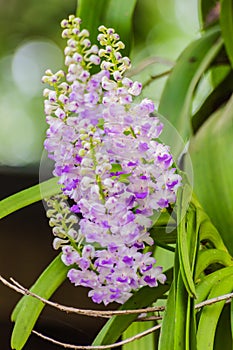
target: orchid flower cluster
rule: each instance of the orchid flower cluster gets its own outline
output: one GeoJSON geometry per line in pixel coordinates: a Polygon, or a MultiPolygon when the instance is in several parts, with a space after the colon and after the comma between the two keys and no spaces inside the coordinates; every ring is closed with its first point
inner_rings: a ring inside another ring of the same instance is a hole
{"type": "Polygon", "coordinates": [[[156,287],[159,283],[165,283],[166,277],[162,272],[162,267],[158,266],[149,248],[154,244],[148,231],[152,224],[153,211],[161,211],[176,201],[177,188],[181,185],[181,177],[177,174],[169,147],[157,141],[163,127],[158,118],[152,115],[154,108],[153,102],[146,98],[137,103],[133,99],[141,94],[142,84],[125,76],[125,72],[130,68],[130,59],[121,55],[124,45],[119,36],[112,28],[99,27],[98,43],[100,47],[91,44],[88,31],[81,28],[81,20],[70,15],[67,20],[63,20],[61,24],[64,29],[62,35],[66,39],[65,58],[66,71],[53,72],[48,69],[42,80],[51,86],[44,90],[46,119],[49,126],[44,146],[49,156],[55,162],[54,175],[59,177],[63,194],[48,200],[49,209],[47,213],[55,236],[54,249],[62,248],[62,260],[69,268],[68,277],[75,286],[84,286],[90,288],[88,294],[94,302],[108,304],[112,302],[124,303],[136,290],[145,285],[156,287]]]}

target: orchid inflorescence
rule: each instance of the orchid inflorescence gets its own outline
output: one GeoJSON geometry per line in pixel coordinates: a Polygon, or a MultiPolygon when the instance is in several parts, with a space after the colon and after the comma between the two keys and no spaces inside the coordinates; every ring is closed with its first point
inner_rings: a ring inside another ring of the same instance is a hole
{"type": "Polygon", "coordinates": [[[152,224],[153,211],[161,211],[175,202],[177,189],[181,184],[181,176],[177,174],[169,147],[159,142],[158,138],[162,131],[163,126],[157,117],[152,116],[155,108],[152,101],[145,98],[139,103],[134,102],[134,97],[141,94],[142,84],[125,76],[125,72],[131,67],[129,57],[122,57],[121,50],[125,48],[115,30],[100,25],[98,39],[100,47],[91,44],[88,31],[81,28],[81,20],[70,15],[68,20],[63,20],[61,24],[64,29],[62,35],[67,41],[65,52],[65,63],[68,72],[60,71],[54,74],[51,70],[47,70],[42,80],[52,88],[44,90],[46,119],[49,126],[44,144],[49,156],[55,162],[54,175],[59,177],[63,194],[48,200],[48,215],[55,236],[54,249],[62,248],[62,261],[69,267],[68,278],[77,286],[89,287],[89,295],[94,302],[107,304],[113,302],[124,303],[134,291],[145,285],[153,287],[166,282],[166,277],[162,272],[162,267],[155,265],[156,261],[148,249],[154,243],[148,231],[152,224]],[[98,67],[98,72],[92,74],[93,66],[98,67]]]}

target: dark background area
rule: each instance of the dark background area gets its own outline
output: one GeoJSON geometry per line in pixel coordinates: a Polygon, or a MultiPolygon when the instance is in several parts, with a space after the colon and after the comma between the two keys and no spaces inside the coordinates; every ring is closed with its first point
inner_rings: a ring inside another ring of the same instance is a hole
{"type": "MultiPolygon", "coordinates": [[[[1,235],[0,256],[1,275],[6,278],[12,277],[24,286],[28,288],[32,285],[40,274],[52,260],[56,255],[57,252],[53,250],[52,245],[53,236],[47,220],[42,202],[38,202],[14,213],[5,218],[0,221],[0,231],[1,235]]],[[[63,342],[72,343],[79,345],[85,345],[90,344],[96,334],[103,324],[104,320],[76,315],[68,315],[50,307],[46,307],[43,312],[35,328],[38,331],[63,342]]],[[[0,342],[0,349],[6,350],[10,349],[10,336],[13,325],[10,319],[11,312],[21,296],[14,291],[0,284],[0,327],[1,331],[0,342]]],[[[1,196],[3,198],[20,190],[38,183],[38,178],[27,170],[27,173],[15,169],[14,171],[5,168],[0,174],[1,196]]],[[[57,290],[52,299],[66,305],[84,308],[98,308],[87,296],[87,288],[76,288],[67,281],[57,290]]],[[[25,348],[25,350],[49,349],[53,350],[61,348],[38,338],[36,335],[32,335],[25,348]]],[[[104,308],[100,305],[99,309],[104,308]]]]}

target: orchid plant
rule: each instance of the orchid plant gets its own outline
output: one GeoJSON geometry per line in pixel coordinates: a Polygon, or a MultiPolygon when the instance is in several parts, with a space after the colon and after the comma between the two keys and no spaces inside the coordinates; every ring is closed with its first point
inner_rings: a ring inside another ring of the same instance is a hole
{"type": "MultiPolygon", "coordinates": [[[[48,69],[43,77],[46,121],[48,125],[44,146],[54,165],[53,178],[4,200],[0,204],[1,217],[38,200],[45,200],[50,225],[54,236],[53,247],[60,253],[29,290],[0,276],[2,282],[24,295],[13,311],[12,319],[15,323],[12,338],[12,349],[21,350],[32,332],[66,348],[81,349],[108,349],[121,345],[126,350],[134,349],[131,342],[155,331],[158,337],[140,339],[138,348],[145,348],[152,341],[153,350],[192,349],[219,349],[225,328],[232,334],[232,312],[229,302],[233,296],[233,247],[231,238],[232,204],[229,195],[233,189],[230,171],[225,171],[225,164],[232,168],[232,161],[228,155],[232,145],[232,76],[233,46],[229,36],[233,33],[233,8],[230,0],[221,0],[222,5],[199,1],[200,18],[203,28],[201,36],[184,50],[168,77],[157,112],[153,100],[142,96],[143,85],[129,76],[131,65],[129,57],[125,55],[132,17],[136,1],[119,1],[128,14],[123,21],[116,22],[116,17],[109,17],[110,12],[119,8],[114,1],[94,3],[90,0],[79,2],[77,17],[73,15],[62,21],[62,36],[66,41],[64,64],[65,68],[55,73],[48,69]],[[70,312],[86,315],[112,316],[89,347],[62,343],[33,331],[34,326],[45,304],[70,312]],[[93,302],[104,306],[121,304],[119,310],[106,311],[82,310],[56,304],[48,299],[67,277],[73,285],[86,287],[93,302]],[[218,73],[217,82],[212,81],[212,90],[199,105],[198,110],[192,113],[192,103],[206,71],[213,77],[218,73]],[[171,269],[165,270],[155,262],[158,245],[165,259],[169,250],[174,256],[171,269]],[[168,119],[178,131],[187,151],[182,150],[172,127],[164,139],[164,117],[168,119]],[[217,221],[223,212],[218,204],[220,192],[227,222],[217,221]],[[194,192],[190,175],[190,157],[193,164],[194,180],[194,192]],[[97,15],[94,21],[88,10],[91,3],[97,15]],[[153,327],[149,328],[141,320],[153,321],[153,327]],[[99,23],[103,16],[109,27],[99,23]],[[218,66],[222,61],[225,68],[219,72],[218,66]],[[153,314],[158,311],[164,312],[162,317],[153,314]],[[97,39],[93,39],[92,31],[96,33],[98,27],[97,39]],[[120,33],[112,28],[115,23],[120,33]],[[121,34],[126,40],[126,47],[121,38],[121,34]],[[123,341],[116,342],[122,335],[123,341]],[[152,316],[144,316],[153,311],[152,316]]],[[[231,334],[226,340],[226,348],[231,350],[233,341],[231,334]]]]}

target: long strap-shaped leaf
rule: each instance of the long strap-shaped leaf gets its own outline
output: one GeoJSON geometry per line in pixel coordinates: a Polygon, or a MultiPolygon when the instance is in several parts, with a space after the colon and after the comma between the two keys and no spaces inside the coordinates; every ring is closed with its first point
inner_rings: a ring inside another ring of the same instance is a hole
{"type": "Polygon", "coordinates": [[[229,323],[230,317],[230,304],[225,304],[222,311],[220,316],[218,322],[215,334],[214,343],[214,350],[222,350],[223,348],[223,338],[224,340],[224,350],[232,350],[233,348],[233,342],[231,328],[230,321],[229,323]]]}
{"type": "Polygon", "coordinates": [[[24,190],[17,193],[0,201],[0,219],[18,210],[31,204],[41,200],[47,197],[48,198],[56,194],[61,192],[61,186],[57,185],[58,178],[52,178],[48,180],[24,190]]]}
{"type": "MultiPolygon", "coordinates": [[[[197,350],[210,350],[214,349],[214,343],[215,333],[218,321],[222,310],[225,303],[225,301],[222,301],[203,308],[198,326],[197,337],[197,350]]],[[[232,292],[233,288],[233,279],[227,276],[216,283],[211,290],[208,297],[209,299],[217,297],[232,292]]]]}
{"type": "Polygon", "coordinates": [[[201,217],[200,230],[200,241],[211,243],[214,247],[214,248],[228,252],[228,251],[223,241],[221,236],[215,226],[213,225],[208,216],[202,209],[199,209],[198,212],[201,217]]]}
{"type": "Polygon", "coordinates": [[[81,18],[82,19],[83,27],[88,29],[90,36],[91,42],[97,44],[97,39],[98,27],[103,23],[105,11],[109,4],[109,0],[78,0],[77,11],[77,16],[81,18]]]}
{"type": "Polygon", "coordinates": [[[177,219],[179,223],[177,230],[178,235],[177,242],[177,251],[176,249],[174,268],[175,270],[173,284],[169,292],[168,301],[166,307],[166,311],[163,319],[161,333],[159,343],[159,350],[171,350],[196,349],[196,325],[194,307],[194,301],[193,297],[196,293],[193,278],[196,264],[197,252],[199,245],[199,219],[196,213],[197,209],[192,204],[186,213],[185,212],[187,207],[186,202],[190,197],[190,189],[188,185],[185,185],[183,191],[179,191],[177,199],[178,206],[177,213],[177,219]]]}
{"type": "Polygon", "coordinates": [[[130,49],[132,45],[132,19],[137,0],[111,0],[109,4],[108,8],[106,12],[105,19],[106,25],[115,28],[120,35],[121,39],[124,43],[126,47],[125,46],[124,54],[129,55],[130,49]]]}
{"type": "Polygon", "coordinates": [[[226,76],[223,80],[209,95],[203,103],[197,112],[193,115],[192,120],[192,126],[195,134],[202,125],[211,115],[213,113],[222,105],[228,100],[233,92],[233,71],[231,70],[226,76]]]}
{"type": "Polygon", "coordinates": [[[192,160],[195,181],[194,185],[194,189],[203,207],[218,230],[231,255],[233,255],[233,242],[232,238],[233,230],[233,201],[232,203],[233,191],[232,173],[233,171],[233,144],[232,140],[233,130],[233,96],[228,102],[224,108],[219,110],[207,120],[190,142],[190,153],[192,160]]]}
{"type": "Polygon", "coordinates": [[[229,267],[225,267],[210,274],[204,277],[201,281],[197,286],[196,288],[196,292],[197,296],[196,303],[197,304],[206,300],[211,289],[218,281],[228,276],[228,277],[233,276],[233,266],[229,267]]]}
{"type": "Polygon", "coordinates": [[[233,4],[232,0],[221,0],[221,1],[220,24],[223,38],[227,53],[232,66],[233,68],[233,44],[232,40],[233,36],[233,4]]]}
{"type": "Polygon", "coordinates": [[[112,27],[119,33],[122,40],[126,46],[124,52],[124,54],[128,55],[131,47],[132,39],[131,41],[132,33],[132,19],[137,0],[97,0],[78,0],[77,15],[81,18],[83,22],[83,26],[89,30],[92,43],[96,42],[97,30],[99,25],[103,24],[103,25],[112,27]]]}
{"type": "MultiPolygon", "coordinates": [[[[134,342],[131,342],[122,346],[122,350],[134,350],[149,349],[153,349],[155,348],[154,339],[154,334],[152,333],[134,342]]],[[[133,322],[123,334],[122,339],[123,340],[134,336],[156,325],[153,321],[148,321],[146,322],[133,322]]]]}
{"type": "MultiPolygon", "coordinates": [[[[12,319],[15,323],[12,335],[11,342],[12,349],[21,350],[25,344],[28,339],[35,324],[41,312],[44,307],[43,303],[37,299],[31,296],[24,296],[19,302],[15,308],[12,314],[12,319]]],[[[48,300],[51,296],[63,282],[65,279],[69,268],[62,263],[61,259],[61,255],[58,255],[46,269],[31,288],[30,291],[48,300]]]]}
{"type": "Polygon", "coordinates": [[[171,288],[170,288],[165,310],[161,329],[159,341],[159,350],[173,350],[174,348],[174,340],[175,317],[176,308],[175,301],[175,293],[176,293],[175,289],[176,287],[174,282],[173,281],[171,288]]]}
{"type": "Polygon", "coordinates": [[[198,231],[196,228],[197,222],[196,224],[195,214],[196,216],[195,210],[188,209],[186,216],[183,212],[186,207],[186,203],[187,198],[190,198],[190,189],[188,185],[185,185],[183,190],[177,200],[180,205],[178,205],[177,215],[177,219],[179,223],[177,230],[177,245],[179,258],[180,270],[187,291],[191,297],[195,297],[195,288],[193,280],[193,273],[195,265],[196,254],[197,248],[199,245],[198,231]]]}
{"type": "MultiPolygon", "coordinates": [[[[167,81],[162,95],[159,107],[159,112],[171,122],[176,128],[185,141],[192,134],[191,125],[191,107],[193,94],[197,84],[201,77],[215,57],[222,46],[223,42],[220,36],[219,28],[213,28],[208,31],[199,39],[193,42],[183,51],[167,81]]],[[[171,146],[176,146],[171,144],[172,135],[167,135],[168,143],[171,146]]]]}
{"type": "Polygon", "coordinates": [[[224,266],[233,266],[233,259],[229,253],[225,251],[217,249],[206,249],[208,250],[203,250],[199,252],[197,265],[196,267],[195,280],[197,280],[201,273],[209,266],[213,264],[218,263],[224,266]]]}

